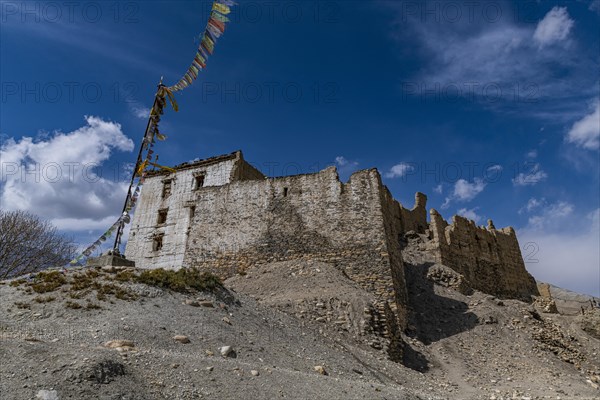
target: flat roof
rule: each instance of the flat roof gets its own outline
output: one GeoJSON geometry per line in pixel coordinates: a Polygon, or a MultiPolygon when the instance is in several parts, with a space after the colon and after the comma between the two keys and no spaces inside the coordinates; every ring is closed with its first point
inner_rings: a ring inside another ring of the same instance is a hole
{"type": "MultiPolygon", "coordinates": [[[[241,150],[238,150],[231,153],[212,157],[200,160],[182,163],[170,168],[174,169],[178,172],[183,170],[192,169],[199,167],[210,165],[226,161],[232,160],[238,158],[238,154],[241,159],[241,150]]],[[[169,175],[171,172],[164,170],[156,169],[158,170],[152,170],[147,172],[147,176],[169,175]]]]}

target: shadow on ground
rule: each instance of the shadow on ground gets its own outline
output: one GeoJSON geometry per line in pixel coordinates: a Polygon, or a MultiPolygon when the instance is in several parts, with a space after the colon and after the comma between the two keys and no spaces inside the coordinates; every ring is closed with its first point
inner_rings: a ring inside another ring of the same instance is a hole
{"type": "Polygon", "coordinates": [[[406,263],[405,273],[407,284],[410,313],[409,314],[409,324],[410,328],[409,335],[416,338],[426,345],[471,329],[479,324],[479,318],[473,313],[468,311],[468,305],[461,301],[435,293],[434,283],[426,278],[427,271],[434,263],[428,263],[417,265],[406,263]]]}

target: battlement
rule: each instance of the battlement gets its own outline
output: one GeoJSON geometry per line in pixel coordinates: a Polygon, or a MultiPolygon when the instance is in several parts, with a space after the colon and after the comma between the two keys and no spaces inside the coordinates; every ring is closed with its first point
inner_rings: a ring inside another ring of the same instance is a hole
{"type": "Polygon", "coordinates": [[[427,201],[427,197],[424,193],[417,192],[415,195],[415,202],[413,208],[409,210],[402,207],[401,211],[402,213],[402,232],[414,231],[418,233],[424,233],[428,227],[427,218],[427,211],[426,207],[427,201]]]}
{"type": "Polygon", "coordinates": [[[430,213],[430,233],[437,262],[450,267],[465,276],[475,289],[501,297],[526,298],[539,293],[534,279],[526,270],[515,231],[512,227],[496,229],[492,221],[488,221],[487,228],[479,227],[472,221],[460,216],[454,216],[452,224],[448,224],[436,210],[432,209],[430,213]]]}

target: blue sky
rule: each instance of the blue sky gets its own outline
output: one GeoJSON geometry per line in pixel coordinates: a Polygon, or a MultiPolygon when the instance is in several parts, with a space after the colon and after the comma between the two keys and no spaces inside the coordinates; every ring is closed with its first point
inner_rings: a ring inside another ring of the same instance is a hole
{"type": "MultiPolygon", "coordinates": [[[[160,162],[168,165],[242,149],[247,159],[269,175],[306,174],[336,163],[344,180],[355,170],[377,166],[395,197],[409,208],[417,191],[422,191],[447,220],[458,212],[483,224],[490,217],[498,227],[511,225],[517,228],[527,266],[536,278],[578,291],[600,295],[599,246],[599,36],[600,1],[395,1],[241,1],[206,68],[194,85],[177,95],[180,112],[167,111],[160,126],[169,139],[156,147],[160,162]]],[[[191,62],[210,9],[208,1],[80,2],[1,2],[0,54],[2,163],[1,207],[27,209],[51,220],[82,243],[94,240],[120,213],[125,185],[159,77],[167,84],[175,84],[191,62]]]]}

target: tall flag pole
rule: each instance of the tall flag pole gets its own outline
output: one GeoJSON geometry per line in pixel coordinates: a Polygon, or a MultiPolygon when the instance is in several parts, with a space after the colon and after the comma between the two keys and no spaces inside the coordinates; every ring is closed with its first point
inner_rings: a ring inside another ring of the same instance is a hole
{"type": "Polygon", "coordinates": [[[71,265],[76,265],[89,256],[117,230],[112,254],[120,254],[120,247],[125,226],[130,222],[130,215],[138,199],[148,166],[152,166],[174,173],[173,169],[152,162],[154,139],[165,140],[166,136],[159,132],[160,117],[164,112],[164,108],[168,100],[174,110],[178,112],[178,106],[173,93],[180,91],[188,87],[197,79],[199,72],[205,69],[209,56],[213,54],[217,39],[221,37],[225,30],[228,19],[227,15],[231,13],[231,9],[236,3],[231,0],[215,0],[212,5],[210,15],[205,29],[202,33],[200,42],[195,56],[190,66],[179,81],[175,84],[167,87],[160,81],[150,113],[148,122],[140,148],[121,215],[115,223],[95,242],[89,246],[77,257],[70,262],[71,265]]]}

